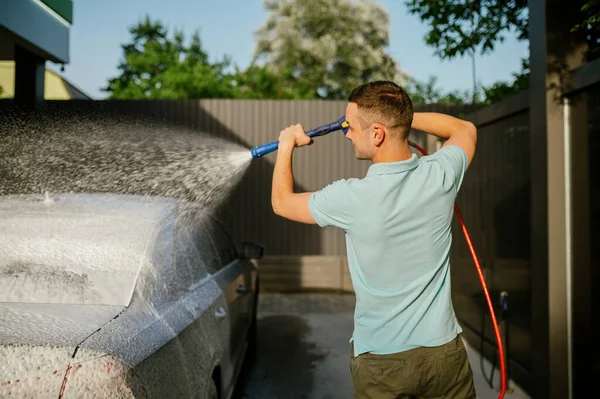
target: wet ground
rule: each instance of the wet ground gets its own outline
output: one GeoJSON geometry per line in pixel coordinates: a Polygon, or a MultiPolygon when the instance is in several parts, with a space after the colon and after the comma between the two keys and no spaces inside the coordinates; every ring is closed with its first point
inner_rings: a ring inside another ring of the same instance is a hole
{"type": "MultiPolygon", "coordinates": [[[[247,371],[235,397],[239,399],[278,398],[299,399],[303,398],[326,399],[352,398],[352,387],[349,369],[349,342],[352,332],[352,320],[355,297],[351,295],[317,294],[261,294],[259,309],[258,334],[258,354],[255,364],[247,371]]],[[[469,356],[472,366],[478,398],[487,399],[497,398],[498,392],[489,388],[480,370],[478,353],[467,345],[469,356]]],[[[530,398],[516,386],[511,385],[512,391],[506,394],[505,399],[525,399],[530,398]]],[[[487,371],[492,366],[488,362],[487,371]]]]}
{"type": "Polygon", "coordinates": [[[352,329],[353,296],[325,295],[290,295],[270,294],[260,296],[258,330],[258,353],[256,361],[236,397],[245,399],[270,398],[351,398],[352,394],[349,370],[349,348],[348,343],[352,329]]]}

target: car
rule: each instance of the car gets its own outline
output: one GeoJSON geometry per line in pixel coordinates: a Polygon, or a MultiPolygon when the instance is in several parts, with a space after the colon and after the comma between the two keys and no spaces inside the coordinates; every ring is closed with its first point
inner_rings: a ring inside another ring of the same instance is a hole
{"type": "Polygon", "coordinates": [[[252,359],[256,350],[256,318],[259,293],[259,272],[253,260],[261,258],[264,250],[261,245],[250,242],[241,243],[239,252],[222,225],[199,205],[171,198],[140,195],[66,193],[49,195],[13,195],[0,197],[0,386],[0,397],[69,398],[95,397],[116,398],[231,398],[244,364],[252,359]]]}

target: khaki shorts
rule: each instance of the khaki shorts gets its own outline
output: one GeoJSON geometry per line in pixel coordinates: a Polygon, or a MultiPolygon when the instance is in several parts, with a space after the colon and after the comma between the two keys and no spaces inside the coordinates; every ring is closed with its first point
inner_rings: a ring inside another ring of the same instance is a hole
{"type": "Polygon", "coordinates": [[[354,398],[391,399],[441,398],[448,399],[467,399],[476,398],[472,373],[468,357],[460,335],[445,345],[434,347],[421,347],[398,353],[386,355],[378,355],[367,353],[354,357],[352,344],[350,367],[354,390],[354,398]]]}

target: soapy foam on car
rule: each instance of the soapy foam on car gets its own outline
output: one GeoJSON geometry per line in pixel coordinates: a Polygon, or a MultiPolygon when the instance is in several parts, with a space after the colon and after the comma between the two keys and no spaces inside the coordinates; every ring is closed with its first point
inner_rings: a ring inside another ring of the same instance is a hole
{"type": "MultiPolygon", "coordinates": [[[[207,212],[219,206],[242,178],[252,158],[247,148],[215,136],[177,127],[154,123],[147,124],[136,120],[89,120],[73,117],[44,120],[15,120],[0,124],[0,195],[25,194],[41,194],[40,206],[49,210],[60,204],[60,193],[99,193],[132,194],[169,197],[199,205],[207,212]]],[[[166,285],[178,279],[174,270],[158,270],[152,259],[137,259],[136,279],[139,278],[131,304],[131,312],[121,315],[122,322],[106,324],[102,334],[93,334],[98,324],[88,323],[84,313],[76,311],[71,315],[64,306],[76,308],[90,297],[71,297],[68,290],[59,292],[27,272],[40,266],[48,270],[48,278],[64,283],[71,281],[84,288],[87,276],[95,273],[129,273],[132,259],[144,243],[133,240],[123,243],[113,251],[91,245],[66,247],[67,255],[52,253],[51,241],[61,242],[55,237],[46,237],[49,241],[42,242],[44,225],[40,225],[41,236],[3,246],[0,251],[15,262],[1,264],[2,271],[15,276],[25,273],[31,297],[17,296],[25,305],[3,309],[5,317],[14,319],[16,324],[30,323],[30,329],[35,332],[37,325],[58,326],[53,333],[48,331],[29,337],[21,337],[20,344],[71,345],[75,344],[97,349],[104,353],[113,353],[133,364],[139,362],[178,333],[220,296],[219,290],[212,280],[202,279],[211,290],[191,288],[189,293],[177,298],[170,296],[166,285]],[[154,330],[152,342],[137,341],[135,334],[150,326],[154,330]],[[162,318],[157,309],[166,306],[182,310],[167,320],[162,318]],[[45,289],[49,295],[62,296],[55,305],[34,295],[42,295],[45,289]],[[138,326],[140,330],[131,335],[131,326],[138,326]],[[123,339],[131,341],[131,346],[122,345],[123,339]],[[114,259],[131,260],[127,262],[115,262],[114,259]],[[35,286],[43,288],[35,293],[35,286]]],[[[88,315],[99,322],[106,322],[117,316],[120,306],[101,307],[85,305],[94,311],[88,315]],[[96,311],[107,310],[106,314],[99,315],[96,311]]],[[[65,353],[58,349],[47,354],[64,366],[65,353]]],[[[67,217],[55,221],[65,227],[62,239],[73,233],[69,230],[67,217]]],[[[11,221],[5,220],[5,227],[11,226],[11,221]]],[[[110,234],[102,238],[110,241],[110,234]]]]}
{"type": "MultiPolygon", "coordinates": [[[[105,193],[168,197],[201,207],[206,212],[211,212],[223,202],[242,178],[252,158],[248,149],[234,142],[208,134],[148,119],[71,115],[47,116],[34,114],[0,123],[0,195],[21,194],[44,194],[44,203],[49,211],[55,205],[54,196],[60,193],[105,193]]],[[[135,219],[123,221],[117,217],[112,224],[104,219],[108,216],[69,215],[63,220],[58,216],[49,221],[39,217],[36,234],[18,231],[19,218],[29,218],[22,211],[12,224],[10,220],[3,221],[3,245],[0,251],[5,262],[0,261],[0,272],[15,272],[19,263],[31,269],[47,269],[48,285],[41,292],[42,297],[51,287],[50,281],[71,272],[75,282],[92,273],[135,273],[134,279],[140,271],[128,267],[133,263],[141,264],[139,259],[132,260],[141,253],[141,234],[131,234],[129,238],[112,233],[123,228],[143,233],[147,226],[134,226],[144,221],[135,219]],[[89,224],[83,235],[79,230],[82,222],[89,224]],[[93,245],[94,240],[98,241],[101,237],[102,245],[93,245]],[[53,225],[65,226],[55,232],[53,225]]],[[[23,296],[31,295],[30,301],[44,302],[35,298],[35,290],[24,290],[18,299],[28,301],[23,296]]],[[[81,298],[74,298],[66,303],[83,303],[81,298]]],[[[69,278],[60,278],[61,286],[69,282],[69,278]]],[[[9,288],[14,292],[14,285],[11,281],[9,288]]],[[[70,295],[67,288],[62,297],[70,295]]],[[[29,285],[36,286],[38,279],[29,285]]]]}

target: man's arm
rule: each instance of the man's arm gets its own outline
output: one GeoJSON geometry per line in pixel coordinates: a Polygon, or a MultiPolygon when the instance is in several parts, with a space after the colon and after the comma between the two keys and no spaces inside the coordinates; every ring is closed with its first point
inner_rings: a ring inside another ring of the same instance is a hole
{"type": "Polygon", "coordinates": [[[310,224],[317,224],[309,210],[309,200],[311,193],[294,193],[294,180],[292,166],[292,157],[295,146],[302,146],[312,144],[312,139],[306,135],[301,125],[295,125],[286,129],[280,133],[279,144],[276,163],[274,168],[272,186],[272,205],[274,213],[285,218],[295,221],[310,224]]]}
{"type": "Polygon", "coordinates": [[[451,145],[460,147],[465,153],[467,157],[468,165],[470,165],[474,155],[477,139],[477,129],[471,122],[459,119],[448,115],[437,113],[414,113],[412,127],[413,128],[446,140],[444,146],[449,146],[451,145]]]}

